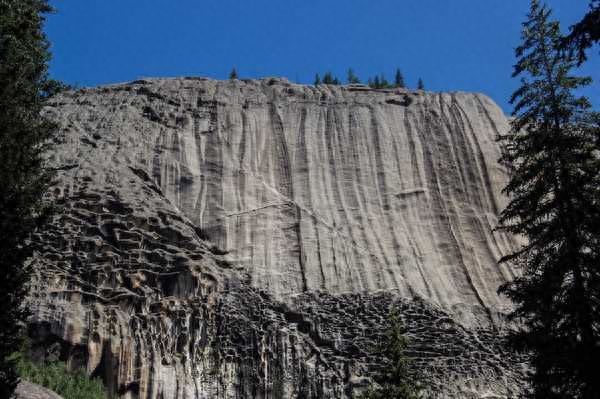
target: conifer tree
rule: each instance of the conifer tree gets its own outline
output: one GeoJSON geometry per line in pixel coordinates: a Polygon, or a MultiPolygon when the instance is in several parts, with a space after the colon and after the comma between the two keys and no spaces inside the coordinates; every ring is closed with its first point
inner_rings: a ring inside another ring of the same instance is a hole
{"type": "Polygon", "coordinates": [[[348,73],[347,80],[349,84],[359,84],[360,82],[360,80],[354,72],[352,68],[351,67],[348,71],[348,73]]]}
{"type": "Polygon", "coordinates": [[[19,337],[28,312],[23,306],[30,271],[25,265],[26,259],[32,255],[32,249],[26,240],[48,215],[48,208],[42,201],[42,196],[48,187],[51,173],[44,167],[44,153],[47,148],[47,143],[55,127],[39,115],[48,97],[61,86],[48,79],[49,44],[43,31],[44,15],[52,10],[46,0],[0,0],[0,213],[0,398],[10,398],[18,380],[15,369],[16,358],[9,356],[20,347],[19,337]]]}
{"type": "Polygon", "coordinates": [[[395,87],[400,88],[404,88],[405,86],[404,78],[402,73],[400,69],[398,67],[396,70],[394,83],[395,87]]]}
{"type": "Polygon", "coordinates": [[[380,88],[388,88],[390,86],[389,83],[385,77],[386,76],[382,73],[381,72],[380,79],[380,88]]]}
{"type": "Polygon", "coordinates": [[[315,75],[314,81],[314,85],[320,85],[321,83],[321,79],[319,74],[317,72],[315,75]]]}
{"type": "Polygon", "coordinates": [[[377,89],[381,88],[381,82],[379,76],[375,76],[373,80],[373,87],[377,89]]]}
{"type": "Polygon", "coordinates": [[[333,76],[331,72],[326,72],[323,77],[323,84],[333,84],[334,78],[333,80],[333,76]]]}
{"type": "Polygon", "coordinates": [[[385,342],[378,348],[377,352],[388,360],[382,372],[374,377],[379,387],[371,387],[364,393],[360,397],[360,399],[419,399],[419,390],[420,378],[417,372],[411,364],[411,359],[405,354],[408,348],[409,342],[405,334],[406,332],[397,310],[394,307],[390,312],[389,316],[390,326],[386,333],[385,342]]]}
{"type": "Polygon", "coordinates": [[[239,79],[238,78],[238,74],[236,69],[235,67],[230,71],[229,78],[231,80],[239,79]]]}
{"type": "Polygon", "coordinates": [[[558,23],[550,20],[551,11],[537,0],[532,0],[528,20],[523,24],[522,43],[516,50],[517,61],[512,75],[521,78],[522,85],[511,97],[514,119],[510,133],[499,138],[503,148],[502,161],[511,169],[511,180],[503,191],[512,198],[500,217],[500,229],[526,238],[528,243],[515,252],[504,257],[500,262],[508,262],[521,268],[522,275],[499,289],[516,303],[511,317],[519,321],[522,329],[511,334],[511,341],[517,348],[531,353],[534,370],[531,376],[532,390],[529,397],[542,399],[574,398],[587,399],[598,398],[600,383],[597,372],[597,362],[600,356],[600,158],[596,155],[598,127],[585,116],[590,104],[585,98],[575,97],[574,90],[589,83],[590,79],[571,76],[571,70],[575,64],[574,60],[560,48],[562,39],[558,23]]]}
{"type": "Polygon", "coordinates": [[[600,42],[600,0],[590,0],[589,10],[581,20],[571,27],[571,33],[566,38],[565,43],[568,48],[578,56],[578,63],[581,64],[587,59],[586,51],[596,43],[600,42]]]}
{"type": "Polygon", "coordinates": [[[423,81],[422,78],[419,78],[418,80],[417,89],[420,90],[425,90],[425,86],[423,81]]]}

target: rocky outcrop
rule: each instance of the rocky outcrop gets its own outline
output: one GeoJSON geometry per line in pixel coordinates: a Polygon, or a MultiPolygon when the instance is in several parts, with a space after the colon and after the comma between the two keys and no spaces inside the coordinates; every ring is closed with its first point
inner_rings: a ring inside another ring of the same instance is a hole
{"type": "Polygon", "coordinates": [[[31,383],[27,381],[22,381],[17,387],[16,392],[15,390],[16,399],[63,399],[62,397],[50,390],[35,384],[31,383]]]}
{"type": "Polygon", "coordinates": [[[432,398],[509,397],[521,391],[524,362],[507,353],[500,342],[508,303],[495,293],[498,286],[514,277],[513,271],[496,263],[498,258],[518,244],[510,237],[492,231],[505,200],[500,193],[507,173],[495,162],[499,155],[494,136],[509,129],[507,119],[486,96],[461,93],[438,94],[397,90],[372,90],[364,87],[300,86],[278,79],[220,82],[195,78],[149,80],[66,93],[56,97],[45,112],[62,126],[51,161],[57,169],[56,184],[48,195],[64,207],[49,227],[35,237],[38,252],[32,261],[36,272],[31,294],[33,353],[41,358],[48,344],[59,343],[64,361],[102,377],[113,395],[129,398],[350,398],[370,383],[370,373],[384,363],[372,352],[387,327],[386,316],[391,306],[398,306],[411,338],[411,354],[426,377],[425,389],[432,398]]]}

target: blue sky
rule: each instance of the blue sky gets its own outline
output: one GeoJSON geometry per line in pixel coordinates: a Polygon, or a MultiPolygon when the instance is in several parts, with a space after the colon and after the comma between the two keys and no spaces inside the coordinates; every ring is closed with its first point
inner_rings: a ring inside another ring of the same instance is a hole
{"type": "MultiPolygon", "coordinates": [[[[46,29],[53,46],[52,76],[70,83],[86,86],[129,81],[142,77],[165,76],[206,76],[224,80],[233,66],[242,78],[257,78],[267,76],[283,76],[298,83],[312,83],[315,73],[330,70],[344,80],[349,66],[363,79],[384,72],[390,80],[397,65],[403,71],[408,85],[414,87],[418,78],[422,77],[428,90],[441,91],[461,90],[482,92],[490,96],[509,113],[508,98],[519,82],[510,77],[514,61],[513,50],[519,43],[520,25],[527,11],[529,2],[524,0],[211,0],[55,0],[50,2],[58,11],[49,17],[46,29]]],[[[564,29],[584,14],[588,0],[549,0],[564,29]]],[[[597,46],[582,71],[600,81],[600,54],[597,46]]],[[[596,109],[600,108],[600,84],[596,83],[584,92],[591,97],[596,109]]]]}

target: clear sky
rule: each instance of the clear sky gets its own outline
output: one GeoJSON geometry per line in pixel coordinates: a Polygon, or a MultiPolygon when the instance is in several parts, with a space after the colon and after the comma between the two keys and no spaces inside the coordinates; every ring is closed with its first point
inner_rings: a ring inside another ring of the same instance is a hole
{"type": "MultiPolygon", "coordinates": [[[[282,76],[299,83],[312,83],[315,73],[330,70],[345,82],[347,68],[352,67],[361,79],[384,72],[390,81],[396,67],[400,67],[409,86],[414,87],[418,78],[422,77],[429,91],[477,91],[489,95],[509,113],[508,98],[519,82],[510,77],[514,60],[513,50],[519,43],[521,25],[529,5],[528,0],[52,0],[57,13],[49,17],[46,30],[53,45],[52,76],[70,83],[86,86],[129,81],[142,77],[169,76],[205,76],[225,80],[232,67],[236,67],[241,78],[256,78],[268,76],[282,76]]],[[[565,30],[587,10],[588,0],[548,0],[565,30]]],[[[600,81],[600,54],[597,46],[582,71],[600,81]]],[[[595,84],[584,92],[592,99],[596,109],[600,109],[600,84],[595,84]]]]}

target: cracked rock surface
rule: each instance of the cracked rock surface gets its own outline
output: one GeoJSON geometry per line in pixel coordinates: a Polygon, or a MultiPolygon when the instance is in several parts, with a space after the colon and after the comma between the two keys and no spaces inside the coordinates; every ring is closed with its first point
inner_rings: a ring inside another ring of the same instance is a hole
{"type": "Polygon", "coordinates": [[[479,94],[413,92],[402,90],[373,90],[360,86],[300,86],[281,79],[218,81],[196,78],[147,80],[64,93],[54,98],[46,113],[62,125],[50,163],[58,169],[56,183],[48,195],[63,207],[49,227],[33,238],[38,249],[32,261],[36,273],[30,298],[33,312],[30,324],[34,356],[45,357],[48,347],[59,346],[61,359],[103,378],[113,396],[125,398],[350,398],[369,384],[371,372],[383,364],[372,352],[386,330],[389,307],[398,306],[412,343],[410,353],[426,378],[424,388],[430,398],[508,398],[520,393],[526,362],[505,351],[501,339],[509,303],[495,293],[498,286],[514,277],[514,271],[497,264],[499,257],[519,245],[513,238],[492,231],[505,200],[500,193],[508,175],[496,162],[500,154],[494,138],[508,129],[508,120],[490,99],[479,94]]]}

